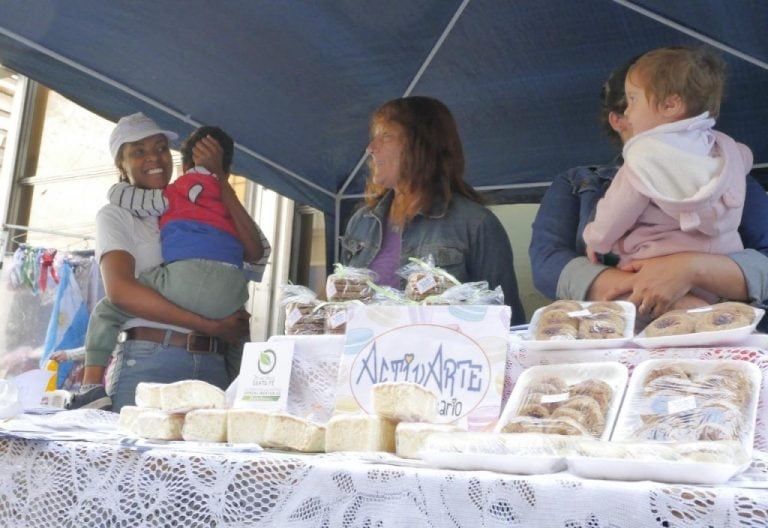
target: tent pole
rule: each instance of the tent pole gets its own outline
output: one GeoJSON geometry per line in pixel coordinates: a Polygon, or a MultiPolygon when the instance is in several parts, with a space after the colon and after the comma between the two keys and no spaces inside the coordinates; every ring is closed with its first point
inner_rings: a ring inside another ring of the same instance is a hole
{"type": "MultiPolygon", "coordinates": [[[[198,127],[203,124],[193,119],[188,115],[183,114],[136,90],[117,82],[102,74],[89,68],[22,36],[0,27],[0,33],[64,64],[84,74],[100,81],[145,103],[150,105],[171,116],[194,127],[198,127]]],[[[335,197],[334,193],[316,184],[275,162],[259,154],[236,143],[235,148],[257,159],[281,172],[330,197],[335,197]]]]}
{"type": "MultiPolygon", "coordinates": [[[[472,0],[463,0],[424,61],[402,96],[407,97],[413,90],[423,74],[426,70],[452,30],[468,4],[472,0]]],[[[360,169],[367,157],[367,153],[364,153],[342,186],[336,196],[343,195],[347,188],[357,175],[360,169]]]]}
{"type": "Polygon", "coordinates": [[[612,0],[617,4],[637,12],[645,16],[697,39],[723,51],[760,67],[768,71],[768,63],[746,54],[734,48],[694,30],[659,15],[649,10],[635,4],[627,0],[612,0]]]}

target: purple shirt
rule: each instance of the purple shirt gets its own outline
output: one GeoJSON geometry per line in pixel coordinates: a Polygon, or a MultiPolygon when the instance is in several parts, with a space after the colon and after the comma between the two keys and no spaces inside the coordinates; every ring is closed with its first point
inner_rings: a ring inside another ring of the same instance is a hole
{"type": "Polygon", "coordinates": [[[401,277],[396,273],[399,267],[401,248],[401,239],[400,232],[392,227],[388,221],[383,232],[382,244],[379,251],[370,264],[370,268],[378,274],[378,279],[377,284],[399,288],[401,283],[401,277]]]}

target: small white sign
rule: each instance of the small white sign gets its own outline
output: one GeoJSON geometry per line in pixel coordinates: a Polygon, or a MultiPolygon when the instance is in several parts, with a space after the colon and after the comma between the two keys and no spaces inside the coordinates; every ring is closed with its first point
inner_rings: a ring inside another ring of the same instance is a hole
{"type": "Polygon", "coordinates": [[[241,367],[237,385],[237,390],[233,407],[238,408],[249,408],[273,411],[282,411],[286,408],[294,350],[294,341],[266,342],[245,343],[241,367]]]}
{"type": "Polygon", "coordinates": [[[566,392],[564,393],[545,395],[541,395],[540,402],[541,404],[550,403],[559,403],[571,399],[570,393],[566,392]]]}

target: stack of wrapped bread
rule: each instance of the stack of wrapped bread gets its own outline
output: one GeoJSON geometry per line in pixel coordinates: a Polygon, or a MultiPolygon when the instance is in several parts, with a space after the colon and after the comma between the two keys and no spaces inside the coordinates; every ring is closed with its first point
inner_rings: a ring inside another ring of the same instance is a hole
{"type": "Polygon", "coordinates": [[[192,379],[168,384],[152,383],[140,383],[136,390],[136,405],[122,407],[118,425],[123,431],[145,439],[169,441],[181,440],[203,442],[254,443],[266,448],[286,449],[305,452],[360,451],[366,452],[377,451],[396,452],[403,457],[414,458],[430,433],[462,430],[454,426],[436,424],[438,401],[436,394],[415,383],[403,382],[380,383],[372,387],[373,414],[342,414],[332,417],[326,426],[287,414],[253,409],[227,409],[223,390],[204,382],[192,379]]]}
{"type": "Polygon", "coordinates": [[[332,417],[328,423],[325,448],[327,452],[342,451],[369,452],[373,451],[394,452],[405,458],[416,458],[426,439],[431,433],[458,431],[463,430],[455,426],[444,424],[436,424],[438,404],[438,399],[435,393],[418,384],[409,382],[387,382],[374,385],[371,390],[373,413],[339,414],[332,417]]]}
{"type": "Polygon", "coordinates": [[[124,431],[142,438],[167,441],[180,440],[203,442],[255,443],[265,447],[311,452],[323,451],[325,440],[325,427],[291,415],[251,409],[227,409],[223,390],[205,382],[196,380],[185,380],[169,384],[141,383],[136,388],[136,405],[122,407],[118,426],[124,431]]]}

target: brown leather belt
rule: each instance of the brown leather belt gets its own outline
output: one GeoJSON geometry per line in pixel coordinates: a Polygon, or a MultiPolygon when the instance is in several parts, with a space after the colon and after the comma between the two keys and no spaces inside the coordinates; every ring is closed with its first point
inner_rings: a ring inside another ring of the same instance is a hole
{"type": "Polygon", "coordinates": [[[216,338],[210,336],[192,333],[187,334],[159,328],[143,327],[135,327],[126,330],[121,333],[119,337],[119,342],[134,340],[146,341],[158,343],[166,343],[166,339],[169,334],[166,345],[171,346],[185,348],[188,352],[198,354],[212,354],[219,353],[218,348],[218,344],[216,338]]]}

